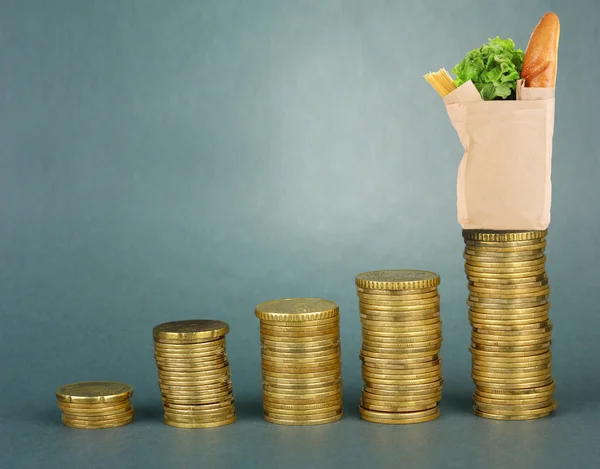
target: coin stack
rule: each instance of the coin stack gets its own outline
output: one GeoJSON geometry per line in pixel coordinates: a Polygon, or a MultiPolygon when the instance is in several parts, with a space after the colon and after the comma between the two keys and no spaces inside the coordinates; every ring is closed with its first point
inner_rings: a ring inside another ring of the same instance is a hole
{"type": "Polygon", "coordinates": [[[162,396],[165,423],[171,426],[183,428],[206,428],[222,426],[234,422],[236,418],[234,398],[230,378],[230,371],[226,351],[225,337],[230,327],[224,322],[212,320],[186,320],[165,323],[157,326],[153,329],[155,357],[158,370],[158,381],[162,396]]]}
{"type": "Polygon", "coordinates": [[[255,314],[260,320],[260,326],[264,417],[268,422],[284,425],[316,425],[334,422],[342,418],[342,398],[341,353],[339,330],[339,306],[331,301],[314,298],[295,298],[264,302],[255,307],[255,314]]]}
{"type": "Polygon", "coordinates": [[[92,429],[111,428],[123,426],[132,422],[134,418],[134,409],[130,400],[133,393],[131,386],[122,383],[106,381],[94,381],[92,382],[83,382],[65,385],[57,389],[56,394],[58,405],[62,412],[62,421],[65,426],[83,429],[92,429]]]}
{"type": "Polygon", "coordinates": [[[499,232],[479,230],[463,230],[465,246],[464,257],[469,290],[469,317],[472,328],[471,352],[472,356],[472,376],[476,387],[473,398],[475,414],[482,417],[501,420],[528,420],[547,416],[557,407],[553,396],[555,388],[551,367],[551,335],[552,325],[549,318],[549,287],[545,267],[546,231],[499,232]]]}
{"type": "Polygon", "coordinates": [[[443,382],[440,353],[442,338],[442,324],[440,318],[440,300],[437,288],[440,282],[440,276],[432,272],[417,270],[381,270],[359,274],[355,280],[359,302],[363,341],[360,354],[364,384],[359,410],[361,418],[371,422],[389,424],[405,424],[426,422],[436,419],[440,414],[438,404],[441,399],[443,382]]]}

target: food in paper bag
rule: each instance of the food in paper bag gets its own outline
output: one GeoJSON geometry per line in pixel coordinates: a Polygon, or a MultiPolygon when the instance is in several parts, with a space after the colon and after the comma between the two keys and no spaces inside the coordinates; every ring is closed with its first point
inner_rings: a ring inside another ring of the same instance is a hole
{"type": "Polygon", "coordinates": [[[457,210],[459,223],[465,229],[518,230],[544,230],[550,224],[552,142],[554,123],[554,90],[556,75],[558,42],[560,29],[558,17],[550,12],[543,17],[534,30],[524,55],[511,39],[491,38],[488,43],[472,51],[452,69],[456,80],[444,69],[425,75],[426,79],[443,98],[451,121],[465,150],[458,172],[457,185],[457,210]]]}

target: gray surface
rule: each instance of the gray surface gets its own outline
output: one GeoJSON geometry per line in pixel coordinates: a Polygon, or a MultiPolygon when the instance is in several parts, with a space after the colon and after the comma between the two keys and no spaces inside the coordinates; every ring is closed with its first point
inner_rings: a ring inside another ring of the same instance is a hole
{"type": "Polygon", "coordinates": [[[592,467],[600,456],[597,283],[599,274],[598,119],[599,38],[597,1],[292,1],[4,1],[0,18],[0,146],[1,338],[0,467],[398,467],[592,467]],[[455,173],[462,151],[439,98],[422,78],[423,72],[454,64],[491,35],[512,36],[523,48],[538,18],[549,8],[561,15],[562,28],[553,174],[553,215],[548,251],[555,329],[554,362],[560,408],[555,417],[531,423],[497,423],[471,416],[466,288],[461,259],[462,240],[455,216],[455,173]],[[387,267],[433,269],[442,275],[445,395],[439,421],[404,428],[373,425],[358,420],[360,332],[353,281],[357,272],[387,267]],[[346,413],[343,422],[316,428],[282,428],[261,420],[258,324],[252,309],[259,301],[288,296],[320,296],[341,304],[346,413]],[[150,329],[159,322],[192,317],[217,317],[230,322],[229,351],[240,420],[231,427],[207,431],[182,431],[162,425],[150,329]],[[124,429],[92,432],[63,429],[53,393],[60,384],[89,379],[118,379],[134,385],[138,420],[124,429]]]}

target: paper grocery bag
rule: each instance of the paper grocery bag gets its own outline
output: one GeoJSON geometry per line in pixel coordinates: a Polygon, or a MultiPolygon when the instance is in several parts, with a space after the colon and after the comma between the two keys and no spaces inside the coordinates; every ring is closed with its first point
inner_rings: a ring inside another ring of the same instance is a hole
{"type": "Polygon", "coordinates": [[[517,100],[495,101],[483,101],[473,83],[469,81],[447,95],[444,99],[450,119],[465,150],[458,169],[457,188],[457,208],[458,222],[465,229],[520,230],[537,230],[546,229],[550,222],[552,141],[554,122],[554,88],[526,88],[521,80],[517,84],[517,100]]]}

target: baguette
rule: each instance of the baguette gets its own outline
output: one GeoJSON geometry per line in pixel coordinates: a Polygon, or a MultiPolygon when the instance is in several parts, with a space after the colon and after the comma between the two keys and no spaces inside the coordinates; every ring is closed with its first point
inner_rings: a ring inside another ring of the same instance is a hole
{"type": "Polygon", "coordinates": [[[560,23],[557,15],[552,12],[548,12],[542,18],[535,28],[530,38],[524,57],[521,73],[521,77],[525,82],[525,87],[550,88],[555,88],[557,69],[557,59],[560,30],[560,23]]]}

